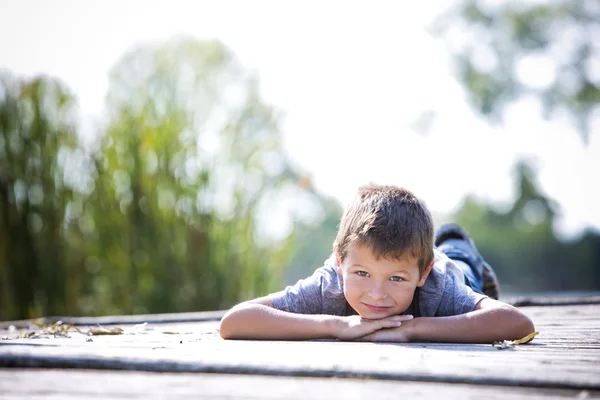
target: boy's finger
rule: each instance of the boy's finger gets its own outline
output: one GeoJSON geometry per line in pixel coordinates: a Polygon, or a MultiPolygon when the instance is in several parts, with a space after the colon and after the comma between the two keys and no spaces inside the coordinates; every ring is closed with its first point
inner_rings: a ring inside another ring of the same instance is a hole
{"type": "Polygon", "coordinates": [[[389,317],[389,319],[397,321],[406,321],[410,320],[414,318],[413,315],[396,315],[389,317]]]}
{"type": "Polygon", "coordinates": [[[401,326],[402,322],[402,321],[397,320],[393,319],[389,319],[385,320],[381,320],[381,328],[386,328],[397,327],[401,326]]]}

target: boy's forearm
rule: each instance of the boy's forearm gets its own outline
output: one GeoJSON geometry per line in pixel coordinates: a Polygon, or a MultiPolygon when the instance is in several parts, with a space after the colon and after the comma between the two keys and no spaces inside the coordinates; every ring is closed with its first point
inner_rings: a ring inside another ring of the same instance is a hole
{"type": "Polygon", "coordinates": [[[220,335],[225,339],[252,339],[293,340],[312,339],[333,338],[335,317],[326,315],[306,315],[289,313],[260,304],[240,304],[229,311],[223,318],[220,325],[220,335]]]}
{"type": "Polygon", "coordinates": [[[457,343],[490,343],[494,341],[520,339],[535,331],[534,326],[530,319],[519,311],[510,307],[505,308],[483,309],[456,316],[442,317],[416,318],[404,327],[410,329],[410,341],[419,341],[450,342],[457,343]]]}

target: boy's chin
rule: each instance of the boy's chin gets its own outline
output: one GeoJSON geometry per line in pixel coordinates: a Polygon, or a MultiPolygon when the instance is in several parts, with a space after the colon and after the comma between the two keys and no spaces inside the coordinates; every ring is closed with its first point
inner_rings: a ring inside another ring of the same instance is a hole
{"type": "Polygon", "coordinates": [[[398,310],[391,310],[388,312],[373,312],[369,310],[367,310],[358,313],[360,317],[364,319],[375,320],[381,319],[396,315],[401,315],[404,313],[402,312],[398,312],[398,310]]]}

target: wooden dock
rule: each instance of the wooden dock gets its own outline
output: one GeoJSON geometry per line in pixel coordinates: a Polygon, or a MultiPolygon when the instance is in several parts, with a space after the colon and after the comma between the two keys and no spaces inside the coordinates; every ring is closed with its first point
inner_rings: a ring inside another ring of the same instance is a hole
{"type": "Polygon", "coordinates": [[[491,398],[514,399],[550,398],[600,398],[600,299],[596,297],[571,301],[564,299],[539,305],[522,306],[522,310],[531,317],[540,333],[532,343],[500,349],[491,345],[478,345],[423,343],[395,344],[339,342],[326,340],[290,342],[258,341],[225,341],[220,338],[217,329],[221,312],[79,319],[63,320],[76,324],[70,328],[48,322],[46,326],[34,327],[25,321],[0,323],[0,399],[70,398],[145,399],[221,398],[248,399],[359,399],[371,397],[396,399],[405,396],[424,398],[491,398]]]}

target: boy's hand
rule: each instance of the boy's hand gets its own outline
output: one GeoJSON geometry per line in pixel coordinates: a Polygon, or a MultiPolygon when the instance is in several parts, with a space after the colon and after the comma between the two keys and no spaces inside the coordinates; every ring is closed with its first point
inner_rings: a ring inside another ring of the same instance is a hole
{"type": "Polygon", "coordinates": [[[364,319],[357,315],[353,316],[339,317],[335,333],[335,337],[340,340],[353,340],[360,339],[383,330],[389,330],[385,328],[397,328],[405,321],[413,319],[413,315],[396,315],[376,320],[364,319]]]}
{"type": "Polygon", "coordinates": [[[410,324],[405,324],[402,326],[393,328],[381,329],[372,333],[356,339],[356,341],[381,342],[398,342],[405,343],[411,341],[411,331],[410,324]]]}

